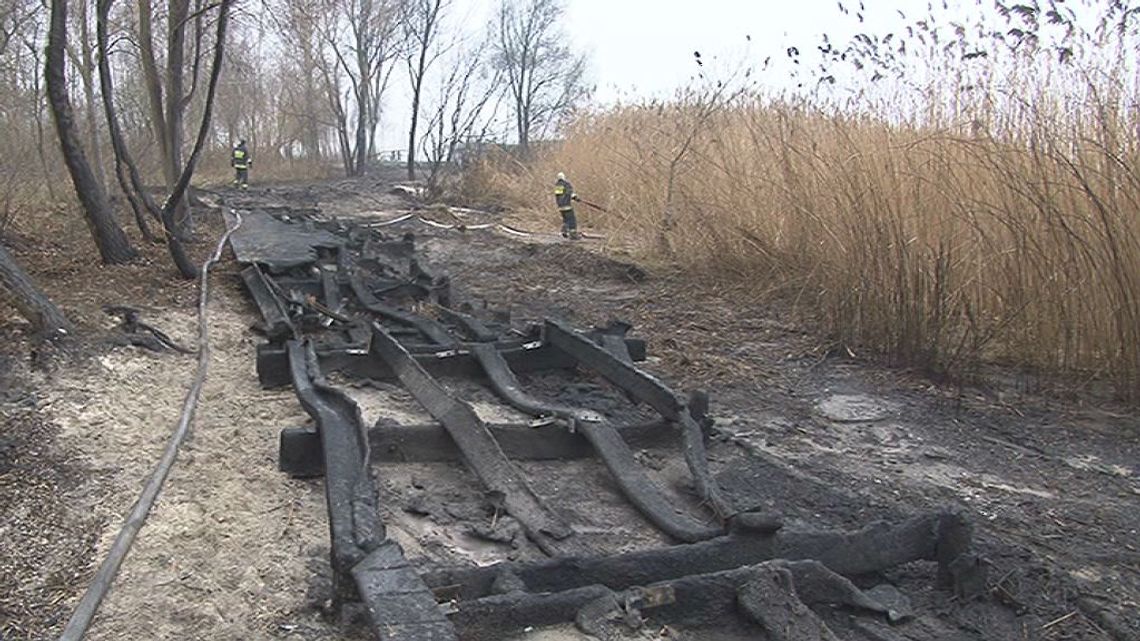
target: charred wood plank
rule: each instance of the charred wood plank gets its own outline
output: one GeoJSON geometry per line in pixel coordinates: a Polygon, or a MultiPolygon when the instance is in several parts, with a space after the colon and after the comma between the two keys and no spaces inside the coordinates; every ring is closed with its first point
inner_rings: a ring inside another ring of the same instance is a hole
{"type": "Polygon", "coordinates": [[[637,399],[648,404],[664,417],[677,423],[681,429],[684,455],[698,493],[723,523],[739,513],[721,490],[709,470],[703,432],[692,416],[685,401],[658,379],[634,366],[632,361],[617,355],[592,340],[589,336],[576,331],[561,322],[547,319],[543,329],[544,339],[574,358],[578,364],[596,372],[637,399]]]}
{"type": "Polygon", "coordinates": [[[897,524],[878,522],[856,531],[783,530],[770,534],[738,531],[707,541],[609,556],[553,559],[535,563],[503,563],[477,568],[446,568],[428,571],[423,574],[426,583],[434,589],[450,586],[462,599],[480,598],[491,594],[496,575],[508,571],[519,578],[529,593],[554,592],[595,585],[603,585],[616,590],[674,579],[682,576],[724,571],[773,559],[798,560],[817,560],[834,572],[849,576],[873,572],[917,560],[937,561],[939,565],[939,575],[961,556],[969,554],[972,544],[972,525],[961,515],[950,511],[916,516],[897,524]]]}
{"type": "Polygon", "coordinates": [[[440,307],[439,312],[446,320],[460,327],[464,333],[472,340],[479,343],[492,343],[498,340],[498,334],[490,329],[481,321],[472,315],[463,313],[446,307],[440,307]]]}
{"type": "Polygon", "coordinates": [[[783,641],[836,641],[835,634],[806,606],[810,604],[842,605],[885,616],[888,608],[870,597],[845,578],[832,572],[817,562],[773,560],[730,570],[683,576],[651,584],[615,590],[603,585],[594,585],[547,593],[511,592],[455,603],[449,615],[465,640],[495,639],[530,626],[543,626],[574,621],[582,631],[604,638],[611,638],[615,620],[625,619],[640,623],[642,610],[652,610],[657,621],[695,626],[724,626],[726,620],[739,616],[754,620],[767,630],[771,638],[783,641]]]}
{"type": "MultiPolygon", "coordinates": [[[[395,380],[395,374],[382,360],[358,346],[317,348],[322,371],[326,373],[338,372],[360,378],[379,380],[395,380]]],[[[575,367],[577,361],[563,351],[544,344],[536,345],[521,341],[499,341],[496,345],[510,365],[513,371],[522,373],[575,367]]],[[[435,376],[478,376],[482,369],[467,350],[468,344],[459,344],[456,350],[445,350],[438,346],[404,346],[428,372],[435,376]]],[[[270,388],[286,386],[290,381],[286,349],[280,344],[269,343],[257,346],[257,371],[261,387],[270,388]]],[[[627,344],[634,357],[640,360],[645,359],[645,342],[638,339],[627,339],[627,344]]]]}
{"type": "Polygon", "coordinates": [[[342,301],[340,293],[340,287],[335,273],[326,269],[321,269],[320,275],[321,281],[321,298],[323,299],[325,307],[335,313],[339,314],[342,310],[342,301]]]}
{"type": "Polygon", "coordinates": [[[407,561],[398,543],[388,540],[374,550],[352,569],[352,576],[376,637],[381,641],[445,641],[457,639],[455,630],[429,590],[415,570],[407,561]]]}
{"type": "Polygon", "coordinates": [[[361,305],[381,318],[396,322],[416,329],[442,349],[453,349],[456,345],[456,341],[443,325],[432,319],[409,313],[383,303],[365,287],[359,277],[350,274],[349,281],[351,289],[361,305]]]}
{"type": "Polygon", "coordinates": [[[253,299],[262,317],[266,334],[271,340],[282,340],[294,336],[296,332],[295,328],[290,318],[284,301],[275,293],[275,289],[269,280],[269,276],[264,273],[258,265],[252,264],[241,272],[242,279],[253,299]]]}
{"type": "Polygon", "coordinates": [[[288,348],[294,390],[302,406],[318,425],[324,461],[326,494],[331,542],[331,559],[334,570],[334,592],[338,599],[352,596],[350,577],[351,569],[384,541],[385,531],[377,512],[377,493],[370,474],[366,455],[367,444],[362,426],[360,412],[355,402],[341,392],[323,382],[316,359],[308,342],[289,341],[288,348]]]}
{"type": "MultiPolygon", "coordinates": [[[[382,425],[369,428],[370,453],[372,462],[449,462],[461,460],[461,453],[445,429],[437,424],[418,425],[382,425]]],[[[594,449],[584,436],[551,426],[535,428],[518,424],[488,424],[488,428],[507,456],[515,460],[567,460],[587,458],[595,455],[594,449]]],[[[282,430],[280,437],[279,466],[282,471],[299,478],[315,477],[323,474],[323,458],[318,430],[307,427],[290,427],[282,430]]],[[[664,420],[616,427],[624,441],[640,447],[660,446],[672,437],[672,426],[664,420]]]]}
{"type": "Polygon", "coordinates": [[[526,393],[503,356],[491,344],[477,344],[470,347],[471,353],[479,362],[496,392],[511,405],[534,416],[555,416],[566,421],[576,430],[585,436],[614,478],[627,499],[653,524],[673,538],[687,542],[693,542],[713,538],[724,533],[722,528],[709,525],[679,512],[668,500],[635,459],[632,451],[614,427],[593,411],[545,402],[526,393]]]}
{"type": "Polygon", "coordinates": [[[570,527],[548,507],[528,485],[522,473],[507,457],[486,425],[468,404],[454,397],[438,382],[380,325],[374,324],[373,349],[387,364],[413,396],[447,431],[463,454],[463,461],[506,511],[518,520],[528,535],[545,553],[553,555],[570,551],[576,547],[570,527]]]}

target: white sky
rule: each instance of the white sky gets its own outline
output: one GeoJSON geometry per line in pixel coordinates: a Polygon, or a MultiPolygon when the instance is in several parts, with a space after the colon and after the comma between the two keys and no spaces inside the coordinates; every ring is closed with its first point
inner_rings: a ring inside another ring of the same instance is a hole
{"type": "MultiPolygon", "coordinates": [[[[777,90],[796,84],[788,78],[791,65],[785,52],[789,46],[797,46],[805,55],[805,65],[826,33],[833,44],[845,44],[858,32],[882,35],[899,31],[928,12],[928,0],[716,0],[566,0],[564,29],[576,48],[589,54],[588,81],[594,88],[594,101],[601,103],[669,95],[689,82],[698,70],[692,52],[700,51],[706,72],[721,78],[731,69],[759,68],[769,55],[773,65],[754,79],[777,90]]],[[[406,145],[408,107],[406,74],[396,72],[389,90],[381,136],[381,149],[396,149],[406,145]]],[[[448,29],[461,23],[468,32],[481,31],[489,21],[500,0],[453,0],[448,29]]],[[[951,19],[970,24],[982,11],[992,15],[993,0],[932,0],[939,24],[951,19]]],[[[1101,0],[1071,0],[1062,6],[1072,7],[1080,14],[1101,0]]]]}
{"type": "MultiPolygon", "coordinates": [[[[860,0],[842,0],[851,8],[851,16],[840,13],[836,0],[566,0],[565,30],[576,48],[589,54],[588,82],[595,87],[594,99],[605,104],[623,98],[666,95],[686,84],[698,70],[692,52],[700,51],[707,68],[735,66],[748,59],[757,64],[770,54],[774,62],[784,57],[785,48],[793,43],[802,49],[816,46],[819,34],[830,33],[835,41],[846,41],[860,24],[854,16],[860,0]]],[[[382,125],[381,148],[396,149],[406,145],[407,99],[406,79],[397,72],[387,97],[387,115],[382,125]]],[[[464,23],[469,30],[478,30],[489,21],[499,0],[454,0],[449,24],[464,23]]],[[[865,4],[876,7],[866,12],[868,22],[877,22],[877,28],[897,22],[896,7],[925,9],[926,0],[864,0],[865,4]]]]}

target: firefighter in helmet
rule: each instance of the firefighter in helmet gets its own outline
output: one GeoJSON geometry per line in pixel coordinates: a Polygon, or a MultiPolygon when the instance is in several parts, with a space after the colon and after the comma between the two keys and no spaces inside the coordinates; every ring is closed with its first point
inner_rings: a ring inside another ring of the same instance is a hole
{"type": "Polygon", "coordinates": [[[235,171],[234,185],[244,189],[248,189],[248,173],[249,169],[252,165],[252,158],[246,145],[246,141],[242,138],[232,150],[231,165],[235,171]]]}
{"type": "Polygon", "coordinates": [[[580,237],[577,227],[577,222],[573,202],[578,200],[578,196],[574,192],[572,184],[567,180],[564,173],[558,172],[554,190],[555,201],[562,218],[561,236],[576,240],[580,237]]]}

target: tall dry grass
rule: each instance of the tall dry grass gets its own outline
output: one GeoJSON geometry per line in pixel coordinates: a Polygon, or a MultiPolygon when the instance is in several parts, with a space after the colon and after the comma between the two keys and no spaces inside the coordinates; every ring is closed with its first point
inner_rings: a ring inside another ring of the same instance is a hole
{"type": "Polygon", "coordinates": [[[702,273],[726,275],[761,290],[791,292],[799,303],[822,317],[836,340],[854,348],[871,348],[900,363],[956,374],[985,361],[1066,374],[1071,381],[1112,381],[1123,398],[1140,400],[1140,117],[1128,65],[1118,64],[1097,74],[1061,65],[997,74],[991,66],[981,87],[971,77],[932,77],[905,110],[883,98],[839,105],[803,98],[772,99],[756,89],[691,89],[666,102],[614,107],[582,115],[568,126],[562,143],[524,166],[514,161],[485,163],[475,178],[485,190],[500,193],[554,221],[549,185],[557,171],[565,171],[583,196],[611,210],[604,215],[580,206],[585,221],[650,260],[665,260],[702,273]]]}

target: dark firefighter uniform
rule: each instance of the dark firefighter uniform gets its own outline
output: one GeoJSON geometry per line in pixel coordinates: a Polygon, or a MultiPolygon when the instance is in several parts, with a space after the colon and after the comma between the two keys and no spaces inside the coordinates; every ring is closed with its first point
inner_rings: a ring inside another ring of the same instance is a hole
{"type": "Polygon", "coordinates": [[[575,239],[579,237],[573,203],[578,199],[570,182],[566,180],[565,175],[560,173],[554,188],[555,201],[562,218],[561,236],[575,239]]]}
{"type": "Polygon", "coordinates": [[[234,148],[232,153],[231,164],[235,171],[234,185],[239,185],[243,189],[248,188],[248,171],[252,164],[252,158],[243,139],[234,148]]]}

